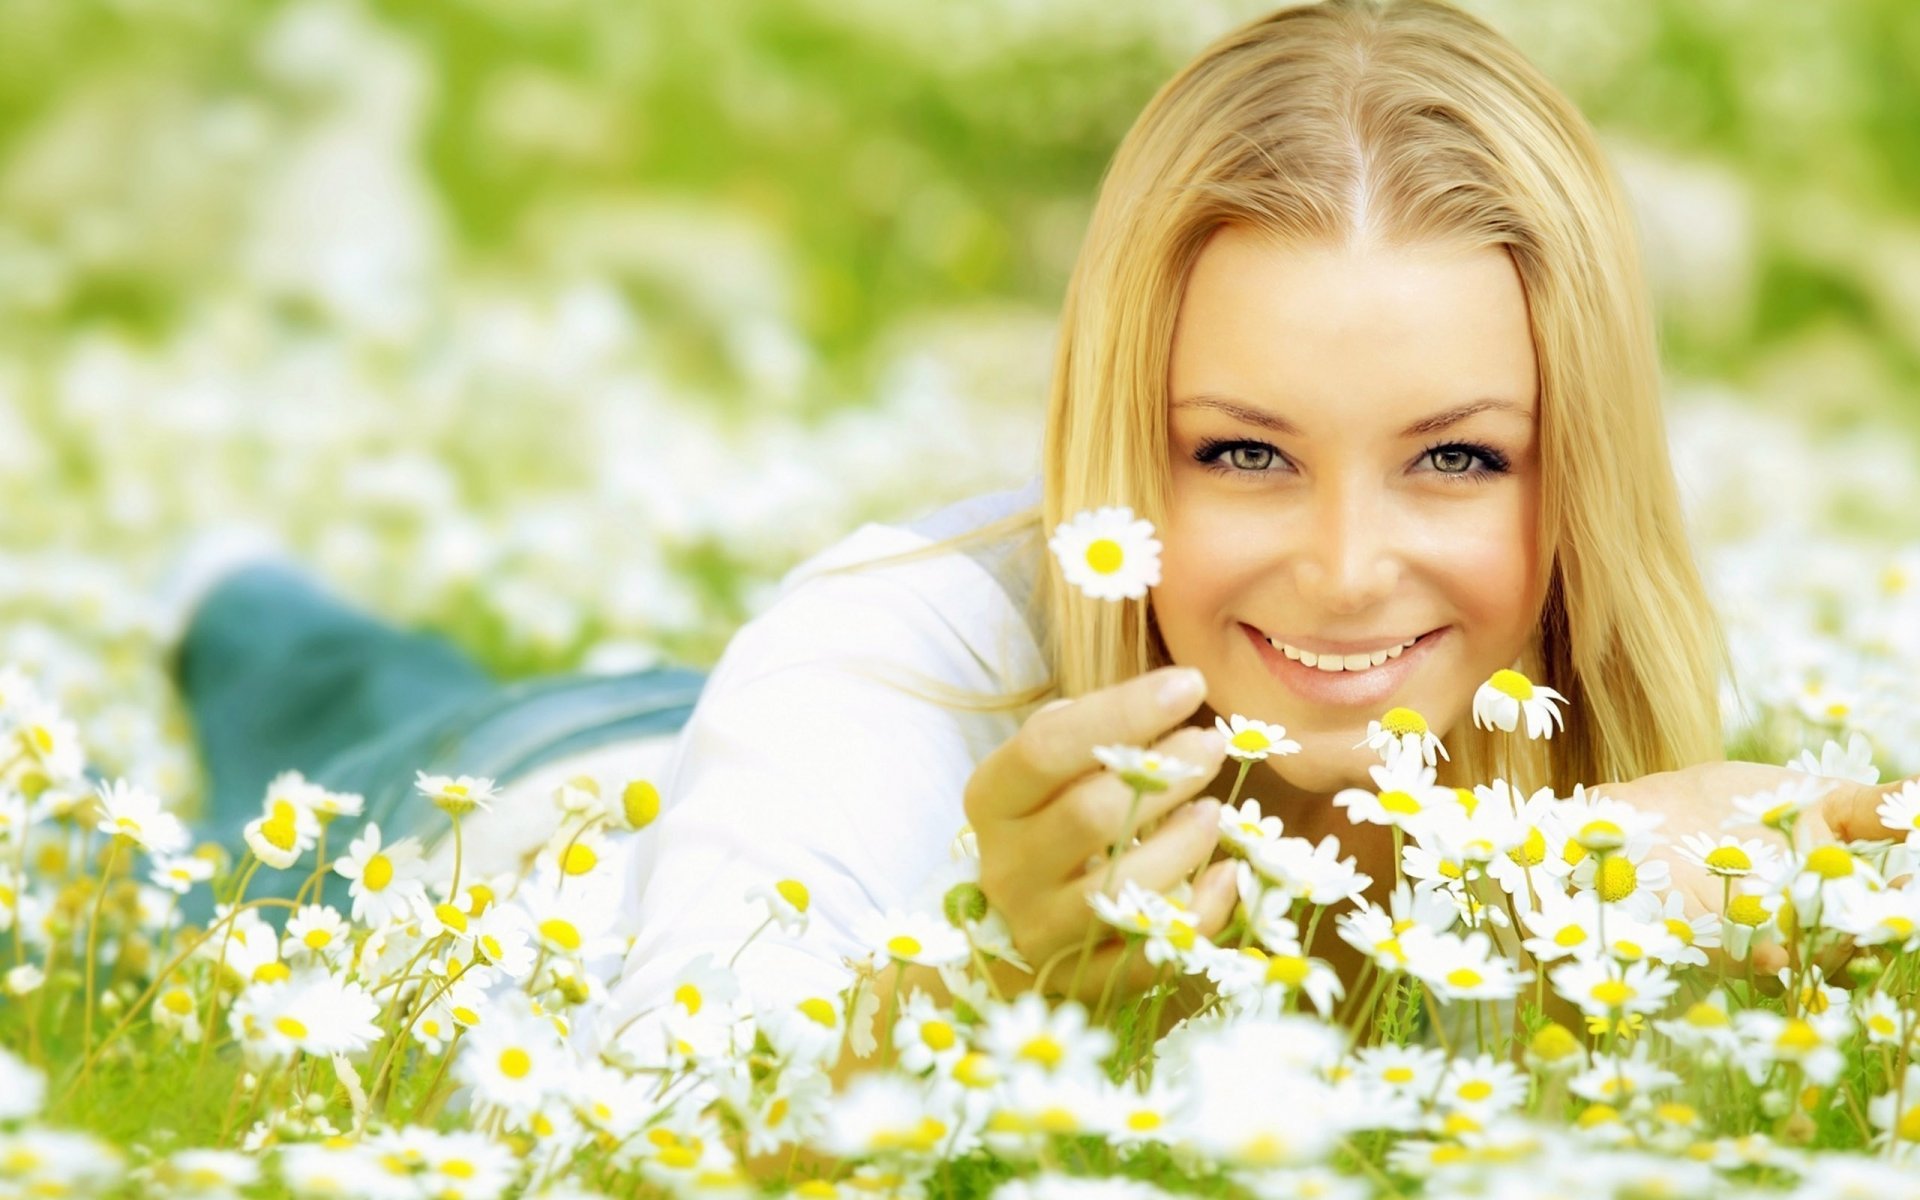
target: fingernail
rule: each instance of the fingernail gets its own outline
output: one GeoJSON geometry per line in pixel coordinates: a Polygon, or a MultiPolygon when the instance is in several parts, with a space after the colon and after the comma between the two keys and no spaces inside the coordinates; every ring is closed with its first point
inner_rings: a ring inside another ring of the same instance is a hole
{"type": "Polygon", "coordinates": [[[1199,671],[1191,668],[1182,668],[1173,672],[1160,683],[1156,694],[1159,702],[1164,708],[1171,710],[1184,710],[1199,699],[1204,693],[1204,680],[1199,671]]]}
{"type": "Polygon", "coordinates": [[[1224,756],[1227,743],[1226,739],[1217,728],[1209,728],[1203,731],[1201,742],[1201,751],[1210,758],[1219,758],[1224,756]]]}
{"type": "Polygon", "coordinates": [[[1212,798],[1206,798],[1189,804],[1188,811],[1189,819],[1198,824],[1211,823],[1217,821],[1219,812],[1221,808],[1221,802],[1212,798]]]}

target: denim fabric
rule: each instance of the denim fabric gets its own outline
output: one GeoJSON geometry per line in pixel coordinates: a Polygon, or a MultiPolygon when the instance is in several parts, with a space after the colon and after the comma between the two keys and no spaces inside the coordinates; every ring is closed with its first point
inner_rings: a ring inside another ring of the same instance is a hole
{"type": "MultiPolygon", "coordinates": [[[[365,817],[393,836],[443,820],[423,799],[411,813],[414,772],[485,775],[503,784],[556,759],[622,740],[677,731],[689,716],[706,676],[684,668],[654,668],[617,675],[569,674],[505,683],[495,680],[446,640],[431,634],[403,631],[350,607],[290,564],[254,564],[225,577],[197,607],[176,656],[176,675],[192,721],[208,780],[208,803],[200,834],[240,852],[244,824],[260,813],[266,784],[279,772],[293,768],[330,789],[361,793],[366,799],[365,817]]],[[[291,894],[311,863],[257,878],[248,895],[291,894]]],[[[342,821],[329,830],[329,856],[342,852],[360,823],[342,821]]],[[[328,900],[343,900],[345,881],[334,878],[328,900]]]]}

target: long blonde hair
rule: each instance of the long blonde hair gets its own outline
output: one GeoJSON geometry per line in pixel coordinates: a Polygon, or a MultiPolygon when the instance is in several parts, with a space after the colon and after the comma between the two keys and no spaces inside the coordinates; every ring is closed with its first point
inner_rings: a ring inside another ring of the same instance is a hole
{"type": "MultiPolygon", "coordinates": [[[[1041,506],[899,559],[956,549],[986,537],[1035,537],[1080,510],[1119,502],[1159,525],[1168,507],[1167,378],[1175,318],[1194,259],[1219,226],[1241,223],[1288,243],[1338,245],[1366,236],[1390,245],[1434,242],[1506,249],[1523,283],[1539,363],[1543,613],[1521,669],[1570,697],[1566,732],[1504,764],[1532,786],[1615,781],[1722,757],[1718,687],[1727,652],[1686,534],[1661,413],[1656,336],[1629,207],[1589,125],[1571,102],[1489,25],[1439,0],[1330,0],[1261,17],[1218,39],[1157,92],[1121,143],[1105,177],[1066,295],[1046,425],[1041,506]]],[[[1093,602],[1066,585],[1050,555],[1035,589],[1051,685],[998,698],[944,698],[971,707],[1020,707],[1050,695],[1078,696],[1168,662],[1146,601],[1093,602]]],[[[1449,783],[1491,778],[1496,734],[1453,730],[1449,783]]]]}

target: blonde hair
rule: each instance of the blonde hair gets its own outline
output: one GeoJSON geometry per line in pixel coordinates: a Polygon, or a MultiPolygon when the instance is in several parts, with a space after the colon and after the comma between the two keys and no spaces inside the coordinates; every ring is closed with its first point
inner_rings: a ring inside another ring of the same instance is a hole
{"type": "MultiPolygon", "coordinates": [[[[1167,380],[1175,318],[1192,264],[1217,228],[1238,223],[1292,244],[1340,245],[1363,237],[1400,245],[1438,241],[1507,250],[1524,285],[1539,367],[1541,621],[1520,669],[1570,697],[1565,733],[1520,749],[1520,779],[1561,791],[1722,758],[1718,687],[1728,654],[1686,534],[1661,413],[1656,336],[1628,205],[1588,123],[1568,99],[1489,25],[1439,0],[1331,0],[1258,18],[1217,40],[1157,92],[1121,143],[1105,177],[1066,296],[1046,426],[1041,506],[899,559],[941,552],[990,537],[1036,536],[1080,510],[1119,502],[1159,525],[1168,507],[1167,380]]],[[[1002,698],[1012,708],[1046,694],[1078,696],[1168,662],[1146,601],[1094,602],[1067,585],[1049,555],[1034,595],[1043,621],[1052,688],[1002,698]]],[[[1447,782],[1476,783],[1492,777],[1496,735],[1469,728],[1452,731],[1447,782]]]]}

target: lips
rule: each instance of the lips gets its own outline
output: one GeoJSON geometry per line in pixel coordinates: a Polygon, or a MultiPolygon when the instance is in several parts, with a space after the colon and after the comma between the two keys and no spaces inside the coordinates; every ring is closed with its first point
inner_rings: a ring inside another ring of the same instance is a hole
{"type": "Polygon", "coordinates": [[[1269,642],[1264,633],[1244,623],[1240,626],[1270,674],[1301,698],[1314,703],[1338,707],[1378,707],[1397,692],[1450,632],[1449,626],[1420,635],[1410,647],[1378,663],[1359,670],[1328,671],[1289,657],[1269,642]]]}

